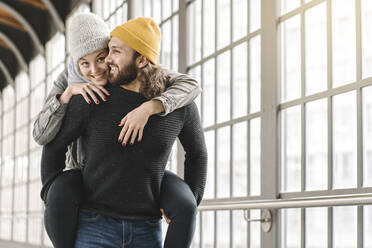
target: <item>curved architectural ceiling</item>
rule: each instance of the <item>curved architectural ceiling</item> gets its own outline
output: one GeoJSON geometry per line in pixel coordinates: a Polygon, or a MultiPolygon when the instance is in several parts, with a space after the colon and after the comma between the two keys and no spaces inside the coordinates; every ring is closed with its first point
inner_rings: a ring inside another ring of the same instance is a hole
{"type": "Polygon", "coordinates": [[[67,16],[80,2],[90,3],[91,0],[0,0],[0,87],[0,91],[8,84],[12,84],[18,72],[21,70],[27,71],[29,63],[36,54],[45,54],[45,43],[57,32],[64,32],[65,28],[64,24],[67,16]]]}

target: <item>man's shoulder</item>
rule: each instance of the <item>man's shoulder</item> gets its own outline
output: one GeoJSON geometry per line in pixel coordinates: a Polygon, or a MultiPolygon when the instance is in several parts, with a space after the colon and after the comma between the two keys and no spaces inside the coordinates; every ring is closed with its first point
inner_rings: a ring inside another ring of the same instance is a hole
{"type": "Polygon", "coordinates": [[[89,105],[81,94],[78,95],[73,95],[71,99],[68,106],[69,109],[73,108],[74,109],[82,109],[86,110],[90,108],[90,105],[92,105],[92,103],[90,104],[89,105]]]}

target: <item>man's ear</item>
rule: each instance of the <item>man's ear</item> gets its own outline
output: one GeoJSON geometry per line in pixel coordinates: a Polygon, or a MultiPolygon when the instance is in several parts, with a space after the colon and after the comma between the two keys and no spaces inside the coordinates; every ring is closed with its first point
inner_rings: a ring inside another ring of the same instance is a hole
{"type": "Polygon", "coordinates": [[[148,65],[149,61],[145,56],[141,55],[138,58],[137,56],[136,62],[137,68],[141,69],[148,65]]]}

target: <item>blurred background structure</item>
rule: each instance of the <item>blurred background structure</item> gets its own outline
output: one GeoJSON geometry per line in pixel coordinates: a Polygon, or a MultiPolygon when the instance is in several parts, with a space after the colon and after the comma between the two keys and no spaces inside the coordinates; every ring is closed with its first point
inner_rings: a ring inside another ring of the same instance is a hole
{"type": "MultiPolygon", "coordinates": [[[[68,56],[68,49],[66,27],[70,17],[79,12],[94,12],[102,16],[111,30],[129,19],[140,16],[151,16],[160,24],[163,36],[160,63],[165,67],[192,75],[200,82],[203,92],[196,100],[201,116],[209,153],[208,177],[204,200],[200,206],[193,248],[275,248],[300,248],[343,247],[372,248],[372,205],[372,173],[372,0],[114,0],[0,0],[0,248],[52,247],[43,227],[43,206],[40,196],[40,160],[42,148],[33,141],[32,134],[33,123],[55,79],[65,68],[68,56]],[[266,233],[259,222],[246,219],[258,219],[265,208],[272,212],[272,227],[266,233]]],[[[167,167],[183,176],[183,150],[176,143],[167,167]]]]}

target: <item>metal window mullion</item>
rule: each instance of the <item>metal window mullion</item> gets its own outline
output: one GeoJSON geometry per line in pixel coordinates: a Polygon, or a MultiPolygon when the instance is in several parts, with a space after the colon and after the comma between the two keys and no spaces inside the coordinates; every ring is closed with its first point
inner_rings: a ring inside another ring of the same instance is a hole
{"type": "MultiPolygon", "coordinates": [[[[203,57],[204,51],[203,47],[204,41],[204,0],[200,0],[201,2],[201,24],[201,29],[200,33],[201,37],[201,45],[200,50],[201,58],[203,57]]],[[[201,109],[201,120],[203,124],[204,122],[204,92],[202,92],[201,95],[200,103],[201,109]]],[[[204,88],[204,64],[201,64],[200,67],[200,72],[201,86],[203,90],[204,88]]],[[[197,39],[192,39],[195,40],[197,39]]],[[[189,70],[189,67],[188,68],[189,70]]]]}
{"type": "Polygon", "coordinates": [[[328,207],[328,221],[327,225],[328,235],[327,234],[328,240],[328,248],[332,248],[333,246],[333,207],[328,207]]]}
{"type": "MultiPolygon", "coordinates": [[[[26,140],[27,148],[26,155],[28,159],[27,162],[28,162],[27,169],[26,189],[26,242],[29,242],[29,216],[29,208],[28,210],[30,200],[30,196],[29,192],[30,184],[29,180],[30,176],[30,144],[31,146],[30,137],[30,125],[27,125],[26,130],[27,128],[27,142],[26,140]]],[[[31,118],[31,91],[29,90],[28,95],[28,120],[32,119],[31,118]]],[[[29,88],[30,90],[31,88],[31,77],[30,73],[28,73],[28,78],[29,88]]]]}
{"type": "MultiPolygon", "coordinates": [[[[328,107],[327,111],[328,127],[328,170],[327,168],[328,174],[328,190],[332,190],[333,178],[333,129],[332,125],[333,121],[332,116],[333,112],[332,101],[332,96],[328,96],[327,99],[328,107]]],[[[333,79],[332,70],[332,25],[331,4],[331,0],[327,0],[327,61],[328,59],[327,68],[327,84],[328,92],[332,87],[332,77],[333,79]]]]}
{"type": "MultiPolygon", "coordinates": [[[[1,91],[0,94],[0,100],[1,104],[0,109],[0,120],[1,124],[0,133],[0,145],[1,143],[0,152],[1,165],[0,168],[0,207],[2,204],[2,195],[3,193],[2,180],[3,175],[2,170],[3,166],[4,168],[3,150],[3,144],[4,140],[3,138],[4,120],[3,122],[4,117],[3,113],[4,105],[4,97],[1,91]]],[[[2,232],[2,225],[0,225],[0,235],[2,232]]],[[[2,216],[2,212],[0,208],[0,217],[2,216]]]]}
{"type": "MultiPolygon", "coordinates": [[[[16,141],[17,143],[16,136],[16,131],[17,131],[15,127],[12,128],[14,128],[13,133],[13,157],[13,174],[12,187],[13,191],[12,198],[12,209],[11,214],[13,218],[12,220],[11,235],[11,240],[14,240],[14,236],[13,238],[14,232],[15,220],[14,218],[15,212],[14,208],[15,204],[15,186],[16,166],[16,141]]],[[[17,99],[17,95],[16,86],[14,89],[14,104],[13,106],[14,110],[13,119],[16,126],[17,121],[16,118],[17,113],[16,103],[17,99]]]]}
{"type": "Polygon", "coordinates": [[[203,240],[203,225],[202,218],[203,212],[201,211],[199,211],[199,248],[202,248],[203,240]]]}
{"type": "MultiPolygon", "coordinates": [[[[217,124],[217,88],[218,84],[217,69],[217,57],[215,57],[214,60],[214,80],[215,78],[214,87],[214,123],[217,124]]],[[[217,131],[218,133],[218,129],[216,126],[215,137],[215,142],[214,146],[215,150],[214,156],[215,154],[215,162],[214,166],[215,178],[214,182],[215,182],[214,189],[215,187],[215,194],[214,198],[217,198],[217,151],[218,136],[217,131]]],[[[217,31],[216,33],[217,27],[217,18],[216,11],[217,5],[217,0],[215,0],[215,19],[214,17],[215,25],[215,40],[214,49],[216,52],[217,42],[217,31]]]]}
{"type": "MultiPolygon", "coordinates": [[[[306,178],[306,120],[305,103],[301,104],[301,192],[305,192],[306,178]]],[[[306,85],[305,87],[306,79],[306,61],[305,57],[306,55],[305,45],[306,47],[305,34],[305,13],[303,9],[300,14],[301,16],[301,28],[300,26],[301,32],[301,69],[301,98],[304,98],[306,93],[306,85]]],[[[301,1],[301,5],[303,5],[304,1],[302,0],[301,1]]]]}
{"type": "MultiPolygon", "coordinates": [[[[233,139],[233,125],[231,125],[230,128],[230,180],[230,199],[233,195],[233,187],[234,183],[233,168],[233,163],[234,155],[233,157],[234,152],[233,139]]],[[[230,79],[229,77],[230,83],[229,81],[230,89],[230,120],[234,119],[233,118],[233,80],[234,74],[233,65],[234,67],[233,61],[234,57],[232,48],[230,51],[230,79]]],[[[233,8],[232,1],[230,1],[230,44],[232,43],[233,31],[232,25],[233,21],[233,8]]],[[[232,235],[230,235],[230,246],[232,243],[232,235]]],[[[230,221],[230,224],[232,224],[232,221],[230,221]]],[[[232,216],[232,213],[229,214],[232,216]]],[[[232,233],[232,229],[231,227],[231,231],[232,233]]]]}
{"type": "MultiPolygon", "coordinates": [[[[279,161],[278,156],[279,145],[278,130],[279,122],[277,109],[278,103],[278,92],[281,90],[277,83],[280,72],[278,69],[278,43],[277,10],[278,2],[270,0],[261,0],[261,83],[262,87],[261,96],[262,111],[261,118],[261,186],[261,197],[265,199],[276,199],[278,195],[278,179],[279,170],[277,165],[279,161]]],[[[278,222],[274,222],[270,233],[261,232],[261,247],[270,248],[276,247],[279,240],[279,229],[278,222]]],[[[273,209],[273,215],[277,216],[277,211],[273,209]]]]}
{"type": "MultiPolygon", "coordinates": [[[[218,113],[217,108],[217,103],[218,85],[218,81],[217,64],[218,66],[217,55],[215,58],[214,64],[215,63],[214,69],[215,77],[215,85],[214,89],[215,91],[214,100],[215,100],[214,104],[215,108],[214,107],[215,115],[215,125],[217,122],[217,117],[218,113]]],[[[218,34],[217,36],[218,29],[217,10],[218,6],[218,2],[219,1],[215,0],[214,8],[215,14],[214,12],[215,32],[215,38],[214,51],[218,50],[217,49],[217,44],[218,34]]],[[[214,211],[214,218],[215,222],[214,229],[214,248],[217,248],[217,211],[214,211]]],[[[217,181],[218,177],[217,176],[217,143],[219,142],[215,142],[215,180],[215,185],[217,186],[218,182],[217,181]]],[[[216,141],[218,141],[218,137],[217,132],[219,130],[216,130],[216,141]]],[[[215,193],[217,197],[217,187],[214,188],[216,189],[215,193]]]]}
{"type": "Polygon", "coordinates": [[[358,206],[357,209],[357,236],[358,234],[357,241],[357,247],[363,247],[363,238],[364,234],[363,227],[363,219],[364,211],[363,213],[364,207],[362,206],[358,206]]]}
{"type": "Polygon", "coordinates": [[[300,241],[301,239],[301,248],[305,248],[306,246],[306,225],[305,227],[306,219],[306,210],[308,209],[304,208],[302,208],[300,209],[301,213],[301,230],[300,230],[301,232],[300,237],[301,235],[300,241]]]}
{"type": "MultiPolygon", "coordinates": [[[[363,100],[362,89],[358,86],[357,93],[357,151],[357,187],[360,188],[363,186],[363,111],[363,104],[362,106],[363,100]]],[[[361,59],[362,55],[361,46],[361,0],[356,0],[356,9],[355,7],[356,15],[356,75],[356,79],[359,86],[362,78],[362,68],[361,59]]]]}

